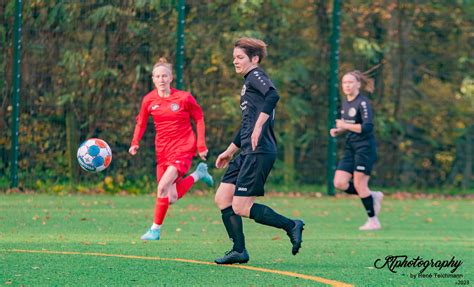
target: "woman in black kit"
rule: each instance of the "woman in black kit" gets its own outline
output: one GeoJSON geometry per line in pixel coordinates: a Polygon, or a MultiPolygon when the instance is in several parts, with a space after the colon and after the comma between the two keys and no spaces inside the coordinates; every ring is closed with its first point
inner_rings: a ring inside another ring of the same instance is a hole
{"type": "Polygon", "coordinates": [[[265,72],[258,66],[266,55],[266,45],[263,41],[252,38],[241,38],[234,43],[233,62],[236,72],[244,77],[244,83],[241,93],[240,107],[242,111],[241,126],[233,141],[224,152],[219,155],[216,161],[216,168],[223,168],[228,167],[215,196],[215,201],[221,212],[223,222],[229,237],[233,242],[233,248],[222,257],[214,261],[219,264],[247,263],[250,258],[245,247],[245,241],[242,224],[242,216],[253,219],[258,223],[286,230],[292,244],[292,254],[296,256],[301,246],[304,221],[290,219],[279,214],[269,207],[255,202],[256,196],[264,196],[264,185],[276,159],[277,149],[275,137],[273,130],[275,109],[279,96],[275,87],[265,72]],[[233,155],[240,149],[240,153],[232,160],[233,155]]]}
{"type": "Polygon", "coordinates": [[[342,89],[347,98],[342,102],[341,119],[336,120],[336,127],[329,130],[332,137],[345,133],[346,137],[345,149],[344,154],[337,167],[334,179],[334,185],[337,189],[342,190],[349,194],[354,194],[359,196],[367,212],[368,218],[367,222],[358,229],[363,230],[377,230],[382,228],[377,216],[380,212],[383,193],[378,191],[371,191],[368,186],[369,181],[372,168],[376,160],[376,143],[373,128],[373,113],[371,104],[367,97],[360,93],[361,89],[371,93],[373,90],[373,81],[358,71],[352,71],[345,74],[342,79],[342,89]]]}

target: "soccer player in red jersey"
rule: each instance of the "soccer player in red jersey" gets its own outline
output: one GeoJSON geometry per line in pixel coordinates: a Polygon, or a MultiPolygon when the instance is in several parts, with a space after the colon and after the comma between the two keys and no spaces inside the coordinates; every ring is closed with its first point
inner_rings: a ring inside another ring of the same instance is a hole
{"type": "Polygon", "coordinates": [[[147,94],[143,99],[140,111],[136,119],[136,124],[130,148],[128,153],[135,155],[139,148],[139,143],[145,131],[149,117],[152,116],[155,128],[155,149],[157,166],[156,173],[158,185],[157,190],[157,196],[154,214],[154,221],[151,227],[140,239],[145,240],[160,240],[160,229],[166,215],[169,205],[175,203],[178,199],[182,198],[195,182],[201,180],[209,186],[213,185],[213,178],[208,172],[207,164],[203,163],[198,164],[196,170],[188,176],[183,178],[191,166],[193,158],[196,154],[196,150],[201,159],[205,161],[208,151],[205,140],[205,126],[203,113],[201,108],[191,94],[171,87],[173,78],[171,65],[163,57],[153,66],[152,79],[156,88],[147,94]],[[195,122],[197,133],[197,140],[192,128],[191,119],[195,122]]]}

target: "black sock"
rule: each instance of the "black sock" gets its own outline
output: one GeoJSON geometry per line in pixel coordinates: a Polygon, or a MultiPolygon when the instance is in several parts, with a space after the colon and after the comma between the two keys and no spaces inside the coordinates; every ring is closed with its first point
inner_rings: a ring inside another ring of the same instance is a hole
{"type": "Polygon", "coordinates": [[[294,221],[277,213],[272,209],[264,205],[254,203],[250,210],[250,218],[253,219],[258,223],[283,229],[289,232],[295,225],[294,221]]]}
{"type": "Polygon", "coordinates": [[[229,236],[233,241],[234,244],[232,249],[240,253],[245,249],[245,238],[243,232],[243,227],[242,220],[241,216],[236,215],[231,206],[221,210],[222,215],[222,219],[224,223],[226,229],[229,236]]]}
{"type": "Polygon", "coordinates": [[[231,205],[229,207],[222,209],[221,212],[222,220],[224,224],[225,228],[230,239],[233,241],[234,236],[233,235],[231,223],[229,217],[234,213],[231,205]]]}
{"type": "Polygon", "coordinates": [[[372,195],[369,195],[369,196],[365,198],[361,198],[361,200],[366,210],[369,217],[374,217],[375,215],[373,200],[373,199],[372,195]]]}
{"type": "Polygon", "coordinates": [[[358,194],[356,190],[352,181],[349,181],[349,185],[348,190],[347,188],[344,192],[348,194],[352,194],[356,195],[358,194]]]}

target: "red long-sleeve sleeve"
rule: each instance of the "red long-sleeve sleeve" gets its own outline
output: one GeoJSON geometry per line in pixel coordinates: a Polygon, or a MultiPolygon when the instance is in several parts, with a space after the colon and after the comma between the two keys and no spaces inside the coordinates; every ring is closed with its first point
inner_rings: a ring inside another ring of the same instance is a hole
{"type": "Polygon", "coordinates": [[[194,98],[190,93],[171,88],[171,92],[169,97],[160,97],[156,89],[147,94],[144,98],[139,113],[136,118],[136,124],[131,145],[138,145],[147,127],[148,121],[151,115],[153,120],[155,132],[155,153],[158,161],[177,160],[188,157],[192,157],[196,155],[196,148],[200,153],[207,150],[205,138],[205,124],[202,110],[194,98]],[[196,134],[192,128],[191,121],[194,121],[196,125],[196,134]]]}
{"type": "Polygon", "coordinates": [[[136,123],[131,144],[131,145],[135,145],[139,146],[139,143],[145,132],[147,127],[147,123],[150,115],[149,106],[150,102],[147,96],[142,100],[140,111],[136,118],[136,123]]]}
{"type": "Polygon", "coordinates": [[[202,152],[207,150],[206,142],[205,137],[205,127],[204,116],[202,110],[200,106],[192,96],[190,95],[187,100],[188,104],[188,107],[190,114],[196,125],[197,141],[197,146],[198,152],[202,152]]]}

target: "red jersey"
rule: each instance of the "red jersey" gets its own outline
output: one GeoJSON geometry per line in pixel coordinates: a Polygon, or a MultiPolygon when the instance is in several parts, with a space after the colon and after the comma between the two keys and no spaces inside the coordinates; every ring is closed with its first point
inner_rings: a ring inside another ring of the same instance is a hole
{"type": "Polygon", "coordinates": [[[138,145],[146,129],[150,114],[153,119],[156,133],[155,138],[155,150],[158,162],[160,162],[188,157],[192,157],[196,155],[196,151],[201,152],[207,150],[205,142],[205,129],[203,113],[201,108],[197,103],[195,99],[190,93],[172,88],[169,97],[160,97],[156,88],[148,93],[143,99],[140,111],[136,118],[136,124],[131,145],[138,145]],[[191,121],[191,117],[196,124],[197,136],[197,140],[192,128],[191,121]]]}

